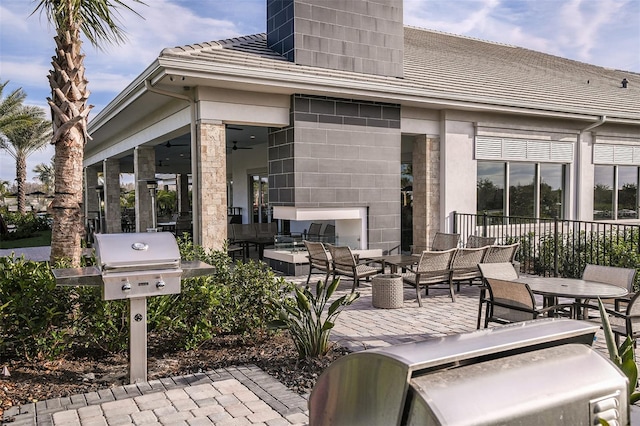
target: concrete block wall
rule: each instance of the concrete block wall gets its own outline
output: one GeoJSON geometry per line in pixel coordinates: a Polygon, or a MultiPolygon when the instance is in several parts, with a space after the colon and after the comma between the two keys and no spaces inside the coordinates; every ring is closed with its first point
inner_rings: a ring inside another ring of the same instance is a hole
{"type": "Polygon", "coordinates": [[[400,243],[400,157],[401,153],[400,110],[399,105],[302,95],[294,95],[292,99],[292,127],[271,132],[269,144],[269,190],[270,202],[275,205],[317,208],[368,207],[369,248],[389,249],[400,243]]]}
{"type": "Polygon", "coordinates": [[[337,0],[333,1],[319,0],[267,0],[267,38],[268,46],[297,64],[347,71],[396,77],[403,77],[404,30],[403,25],[403,0],[337,0]]]}

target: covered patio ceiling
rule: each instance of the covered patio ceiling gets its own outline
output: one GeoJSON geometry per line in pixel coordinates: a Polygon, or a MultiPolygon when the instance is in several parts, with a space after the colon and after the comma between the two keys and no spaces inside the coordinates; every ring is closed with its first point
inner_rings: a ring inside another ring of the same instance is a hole
{"type": "MultiPolygon", "coordinates": [[[[190,145],[191,139],[189,132],[181,135],[155,145],[156,169],[156,173],[169,174],[187,174],[191,173],[191,149],[190,145]]],[[[267,143],[267,139],[268,127],[240,125],[227,125],[226,134],[227,158],[231,155],[241,155],[248,152],[255,146],[267,143]],[[237,149],[234,149],[234,141],[237,149]]],[[[129,152],[127,155],[120,158],[120,165],[122,173],[133,173],[133,152],[129,152]]]]}

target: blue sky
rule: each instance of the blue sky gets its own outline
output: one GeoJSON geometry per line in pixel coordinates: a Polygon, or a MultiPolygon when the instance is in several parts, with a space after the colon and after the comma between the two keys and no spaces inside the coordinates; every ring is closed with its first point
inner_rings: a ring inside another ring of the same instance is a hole
{"type": "MultiPolygon", "coordinates": [[[[597,65],[640,73],[640,0],[404,0],[404,24],[514,45],[597,65]]],[[[122,14],[121,22],[127,33],[128,42],[119,46],[108,46],[105,51],[95,50],[88,41],[84,44],[86,73],[91,93],[89,103],[95,106],[89,118],[93,117],[156,58],[163,48],[265,32],[266,0],[146,0],[147,6],[135,6],[144,19],[131,14],[122,14]]],[[[49,89],[47,78],[54,47],[54,32],[43,15],[31,14],[37,2],[26,0],[0,0],[0,81],[10,81],[5,93],[21,86],[27,94],[27,103],[45,107],[49,89]]],[[[0,152],[0,180],[15,181],[15,163],[8,154],[0,152]]],[[[28,159],[28,180],[33,181],[32,168],[39,163],[49,163],[54,151],[50,148],[33,154],[28,159]]]]}

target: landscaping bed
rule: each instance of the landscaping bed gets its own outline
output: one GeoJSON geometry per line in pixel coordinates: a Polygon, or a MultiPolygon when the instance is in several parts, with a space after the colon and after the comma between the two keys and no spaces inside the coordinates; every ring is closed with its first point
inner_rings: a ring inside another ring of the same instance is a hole
{"type": "MultiPolygon", "coordinates": [[[[149,334],[148,367],[148,380],[208,371],[223,367],[250,364],[256,365],[299,394],[310,392],[318,376],[330,363],[349,352],[343,348],[335,348],[324,357],[299,361],[292,341],[286,331],[275,335],[252,338],[237,336],[222,336],[213,338],[196,350],[168,350],[173,343],[149,334]]],[[[53,361],[0,360],[0,367],[7,365],[11,377],[0,377],[0,419],[3,411],[11,407],[32,402],[84,393],[121,385],[128,384],[128,355],[124,353],[113,355],[101,353],[84,353],[79,350],[53,361]]]]}

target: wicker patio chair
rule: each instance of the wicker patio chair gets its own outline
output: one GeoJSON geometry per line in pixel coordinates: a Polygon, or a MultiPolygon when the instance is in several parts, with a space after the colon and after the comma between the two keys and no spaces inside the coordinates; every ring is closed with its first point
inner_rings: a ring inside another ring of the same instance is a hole
{"type": "Polygon", "coordinates": [[[428,287],[443,283],[449,284],[448,285],[452,301],[455,302],[455,297],[453,285],[450,279],[451,273],[451,265],[456,249],[451,249],[443,251],[423,251],[421,256],[418,262],[415,266],[407,267],[407,272],[401,274],[403,278],[403,282],[416,288],[416,293],[419,306],[423,306],[420,293],[420,287],[424,287],[428,296],[428,287]]]}
{"type": "Polygon", "coordinates": [[[487,282],[489,293],[489,298],[485,300],[488,304],[488,308],[484,326],[488,327],[489,322],[495,322],[501,324],[505,324],[535,319],[546,314],[562,311],[573,317],[574,304],[561,304],[540,308],[537,307],[533,293],[527,284],[510,281],[488,278],[487,282]]]}
{"type": "Polygon", "coordinates": [[[465,247],[468,248],[478,248],[487,246],[494,245],[497,237],[485,237],[474,235],[469,235],[465,247]]]}
{"type": "Polygon", "coordinates": [[[500,263],[480,263],[478,266],[482,276],[482,285],[480,289],[477,323],[477,329],[480,329],[483,304],[486,305],[485,299],[487,287],[486,279],[491,278],[510,281],[514,280],[518,278],[518,273],[511,262],[502,262],[500,263]]]}
{"type": "Polygon", "coordinates": [[[309,272],[306,283],[308,286],[312,272],[315,269],[325,273],[325,284],[333,270],[332,263],[322,242],[313,242],[304,240],[304,244],[308,252],[309,264],[309,272]]]}
{"type": "Polygon", "coordinates": [[[360,279],[367,278],[382,272],[382,266],[374,261],[368,260],[358,261],[348,246],[334,246],[332,259],[333,261],[333,271],[334,275],[341,275],[349,277],[353,279],[352,293],[359,285],[360,279]]]}
{"type": "Polygon", "coordinates": [[[455,253],[452,263],[451,270],[451,281],[456,283],[457,291],[460,291],[460,283],[467,280],[471,285],[474,280],[482,280],[482,275],[480,269],[478,268],[478,264],[482,263],[486,253],[488,246],[477,248],[458,248],[455,253]]]}
{"type": "Polygon", "coordinates": [[[457,248],[460,240],[460,234],[444,233],[440,232],[436,232],[431,245],[431,251],[443,251],[455,248],[457,248]]]}
{"type": "Polygon", "coordinates": [[[507,262],[514,263],[517,252],[520,243],[513,243],[515,244],[503,245],[494,245],[490,246],[484,258],[483,263],[496,263],[507,262]]]}

